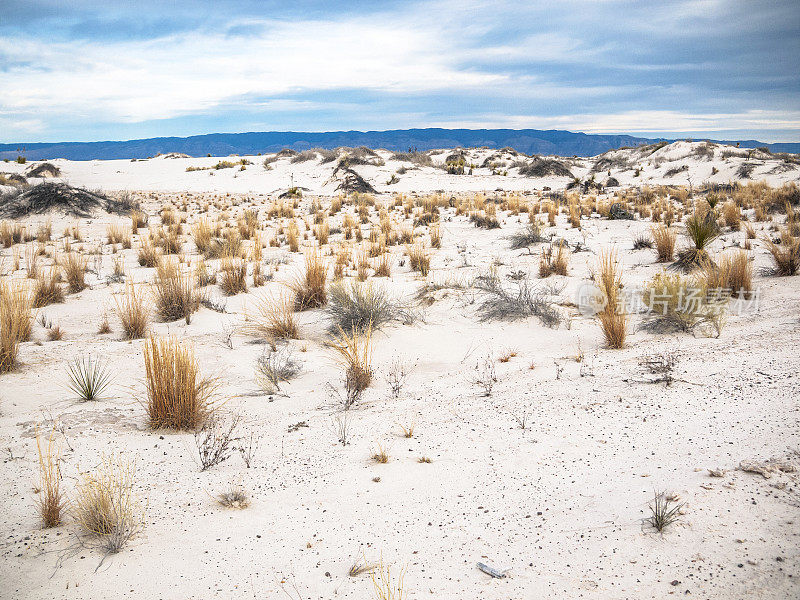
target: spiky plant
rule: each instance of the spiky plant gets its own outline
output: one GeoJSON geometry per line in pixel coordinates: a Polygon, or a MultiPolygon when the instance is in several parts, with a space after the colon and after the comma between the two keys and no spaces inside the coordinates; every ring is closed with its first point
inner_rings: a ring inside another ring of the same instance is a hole
{"type": "Polygon", "coordinates": [[[670,495],[663,492],[655,494],[653,502],[649,506],[652,515],[646,521],[655,529],[661,533],[669,526],[679,520],[683,503],[679,503],[670,495]]]}
{"type": "Polygon", "coordinates": [[[112,382],[112,377],[105,364],[86,356],[74,360],[68,367],[68,389],[72,391],[80,402],[94,401],[104,399],[103,394],[112,382]]]}
{"type": "Polygon", "coordinates": [[[682,249],[678,253],[678,258],[672,267],[688,273],[712,260],[711,259],[706,248],[721,234],[713,210],[703,214],[696,212],[686,220],[686,233],[692,245],[682,249]]]}

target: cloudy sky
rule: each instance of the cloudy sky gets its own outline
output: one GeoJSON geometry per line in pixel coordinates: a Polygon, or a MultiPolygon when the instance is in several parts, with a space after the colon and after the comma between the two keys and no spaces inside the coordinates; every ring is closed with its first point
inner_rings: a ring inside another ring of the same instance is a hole
{"type": "Polygon", "coordinates": [[[0,141],[109,140],[219,132],[369,130],[434,127],[570,129],[574,131],[758,139],[762,141],[800,141],[800,1],[718,0],[568,0],[531,2],[439,1],[426,2],[217,0],[208,2],[152,1],[0,0],[0,141]]]}

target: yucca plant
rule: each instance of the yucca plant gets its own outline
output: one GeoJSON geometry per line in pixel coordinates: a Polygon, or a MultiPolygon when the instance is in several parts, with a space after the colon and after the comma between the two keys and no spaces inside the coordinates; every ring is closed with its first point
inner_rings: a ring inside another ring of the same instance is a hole
{"type": "Polygon", "coordinates": [[[72,391],[80,402],[94,401],[104,399],[103,394],[112,382],[111,374],[103,363],[88,356],[75,359],[68,367],[68,389],[72,391]]]}
{"type": "Polygon", "coordinates": [[[679,251],[677,261],[673,264],[673,268],[688,273],[712,260],[711,259],[706,248],[721,234],[713,210],[702,215],[696,212],[686,220],[686,234],[693,245],[679,251]]]}
{"type": "Polygon", "coordinates": [[[677,503],[674,498],[663,492],[655,494],[653,502],[650,506],[651,515],[646,521],[661,534],[670,525],[678,521],[683,507],[683,503],[677,503]]]}

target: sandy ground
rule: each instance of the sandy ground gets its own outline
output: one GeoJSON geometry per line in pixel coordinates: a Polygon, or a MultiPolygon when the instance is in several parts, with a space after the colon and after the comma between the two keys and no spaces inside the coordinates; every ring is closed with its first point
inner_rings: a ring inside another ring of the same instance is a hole
{"type": "MultiPolygon", "coordinates": [[[[720,337],[646,333],[633,326],[625,350],[606,350],[596,319],[582,315],[570,304],[602,248],[617,247],[624,265],[624,285],[636,286],[661,270],[651,250],[630,250],[633,237],[649,232],[650,222],[584,218],[580,232],[569,227],[562,213],[552,231],[589,248],[571,255],[569,275],[550,278],[564,284],[566,324],[551,330],[536,320],[479,322],[474,291],[440,290],[413,325],[392,324],[374,335],[375,383],[350,415],[351,444],[338,444],[330,385],[341,388],[341,371],[324,345],[328,321],[322,310],[299,313],[303,339],[291,343],[304,370],[285,387],[286,396],[265,394],[254,382],[254,366],[263,346],[240,332],[225,340],[256,295],[272,293],[301,269],[302,255],[266,247],[265,258],[288,257],[271,283],[228,299],[224,315],[202,307],[190,322],[153,323],[152,331],[193,343],[204,374],[220,377],[226,412],[239,414],[261,442],[251,469],[238,457],[200,473],[193,435],[147,429],[142,341],[124,341],[112,312],[110,335],[96,333],[104,311],[111,312],[124,284],[107,282],[113,260],[106,247],[98,274],[89,275],[90,288],[39,311],[65,329],[65,340],[49,342],[38,322],[31,341],[21,345],[19,370],[0,376],[0,545],[0,597],[12,599],[161,598],[373,598],[370,576],[347,577],[348,568],[360,556],[404,571],[405,598],[490,599],[567,598],[788,598],[800,595],[800,493],[796,473],[777,473],[769,478],[735,469],[741,460],[796,457],[800,442],[798,400],[800,277],[766,277],[757,273],[770,262],[762,240],[753,242],[759,311],[730,315],[720,337]],[[103,559],[102,551],[79,545],[78,528],[69,515],[61,527],[42,531],[36,509],[37,461],[34,427],[55,417],[61,424],[63,486],[72,494],[80,475],[110,451],[137,460],[137,492],[147,505],[145,528],[118,554],[103,559]],[[68,362],[87,353],[105,359],[115,373],[110,400],[76,403],[66,389],[68,362]],[[676,493],[685,504],[682,517],[661,536],[644,524],[655,491],[676,493]],[[644,355],[674,351],[678,358],[673,385],[649,383],[639,361],[644,355]],[[236,483],[249,492],[252,504],[244,510],[224,509],[212,497],[236,483]],[[414,367],[399,397],[392,397],[384,376],[398,357],[414,367]],[[485,356],[494,360],[498,380],[489,398],[470,383],[485,356]],[[495,580],[475,568],[479,561],[509,572],[495,580]],[[388,449],[390,462],[380,465],[369,459],[379,444],[388,449]],[[495,361],[507,349],[517,352],[506,364],[495,361]],[[416,425],[412,439],[401,436],[401,426],[416,425]],[[725,469],[724,477],[711,477],[707,469],[725,469]]],[[[291,165],[286,159],[269,172],[257,162],[244,171],[186,172],[185,166],[215,164],[220,158],[75,163],[55,160],[71,183],[109,190],[198,191],[267,195],[294,182],[318,193],[332,193],[328,172],[309,163],[291,165]]],[[[431,280],[467,279],[495,264],[503,276],[522,269],[536,280],[541,244],[531,252],[510,250],[506,235],[523,227],[528,218],[501,213],[502,229],[478,230],[451,210],[443,212],[441,249],[433,254],[431,280]]],[[[451,176],[429,167],[402,177],[396,191],[534,189],[560,182],[503,176],[451,176]]],[[[395,297],[409,299],[426,281],[399,264],[402,250],[394,247],[395,267],[390,281],[380,281],[395,297]]],[[[101,239],[113,216],[80,221],[88,246],[101,239]]],[[[719,168],[719,181],[729,181],[738,164],[692,159],[692,173],[719,168]]],[[[154,270],[137,266],[135,246],[123,252],[129,278],[151,280],[154,270]]],[[[714,242],[717,252],[743,240],[743,232],[731,232],[714,242]]],[[[378,181],[397,169],[392,165],[358,169],[378,181]]],[[[773,185],[796,179],[797,170],[768,176],[773,185]]],[[[52,216],[55,237],[75,219],[52,216]]],[[[144,203],[153,216],[163,197],[144,203]]],[[[660,149],[681,156],[687,147],[660,149]]],[[[769,223],[755,223],[760,236],[769,223]]]]}

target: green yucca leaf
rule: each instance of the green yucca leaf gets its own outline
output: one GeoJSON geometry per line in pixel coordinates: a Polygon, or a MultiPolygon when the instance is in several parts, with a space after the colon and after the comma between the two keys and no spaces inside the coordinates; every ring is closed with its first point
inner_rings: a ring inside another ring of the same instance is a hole
{"type": "Polygon", "coordinates": [[[103,399],[102,395],[111,383],[112,378],[105,365],[97,361],[93,361],[91,357],[84,357],[76,359],[68,366],[68,387],[76,396],[78,400],[83,402],[103,399]]]}

